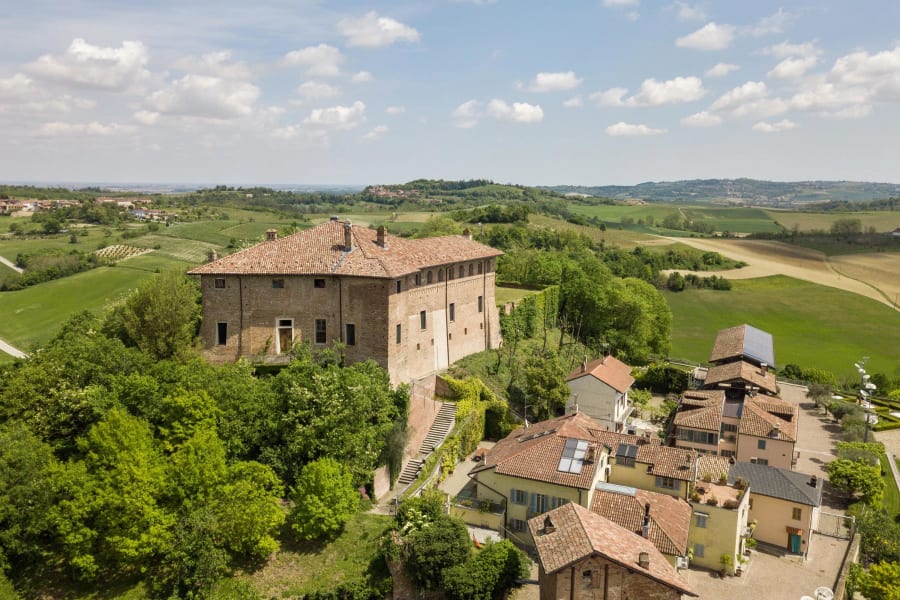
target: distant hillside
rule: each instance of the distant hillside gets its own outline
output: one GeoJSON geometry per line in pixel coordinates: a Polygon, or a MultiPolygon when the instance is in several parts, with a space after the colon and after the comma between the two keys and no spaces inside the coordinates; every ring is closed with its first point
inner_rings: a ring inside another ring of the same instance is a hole
{"type": "Polygon", "coordinates": [[[675,202],[694,203],[703,202],[778,207],[801,207],[805,205],[838,201],[857,202],[900,196],[900,184],[840,181],[816,181],[780,182],[746,179],[708,179],[665,182],[647,182],[632,186],[550,186],[545,188],[559,193],[583,195],[620,200],[637,199],[653,202],[675,202]]]}

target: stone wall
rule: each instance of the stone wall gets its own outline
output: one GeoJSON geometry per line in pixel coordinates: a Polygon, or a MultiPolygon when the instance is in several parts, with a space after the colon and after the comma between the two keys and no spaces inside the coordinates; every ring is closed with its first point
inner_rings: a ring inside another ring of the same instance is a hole
{"type": "Polygon", "coordinates": [[[582,561],[573,566],[549,575],[541,573],[541,600],[558,599],[584,599],[605,598],[612,600],[640,599],[645,600],[679,600],[681,596],[680,592],[642,574],[623,567],[601,557],[593,557],[582,561]]]}

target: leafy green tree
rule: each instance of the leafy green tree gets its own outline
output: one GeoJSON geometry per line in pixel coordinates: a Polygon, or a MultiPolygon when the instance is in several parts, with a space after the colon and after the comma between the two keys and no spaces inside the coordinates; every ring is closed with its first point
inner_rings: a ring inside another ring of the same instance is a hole
{"type": "Polygon", "coordinates": [[[228,554],[219,543],[218,526],[215,516],[206,509],[190,513],[180,520],[176,526],[171,544],[161,559],[150,566],[149,583],[154,597],[163,598],[180,598],[196,600],[216,597],[212,592],[214,586],[226,570],[229,560],[228,554]]]}
{"type": "Polygon", "coordinates": [[[122,326],[129,340],[142,350],[160,359],[165,359],[187,355],[193,343],[199,318],[199,294],[196,284],[179,271],[164,271],[156,278],[145,283],[127,299],[121,314],[122,326]]]}
{"type": "Polygon", "coordinates": [[[628,394],[629,399],[638,411],[639,416],[642,417],[652,397],[652,393],[648,390],[638,389],[632,389],[628,394]]]}
{"type": "Polygon", "coordinates": [[[557,353],[551,350],[547,350],[543,352],[537,351],[531,354],[526,358],[521,375],[522,381],[515,394],[520,399],[527,399],[527,406],[536,421],[542,421],[562,413],[565,407],[570,391],[565,379],[567,373],[562,364],[557,353]]]}
{"type": "Polygon", "coordinates": [[[481,551],[470,557],[467,561],[444,570],[442,575],[443,581],[442,587],[450,600],[492,600],[496,598],[503,598],[517,585],[516,581],[528,575],[528,558],[508,540],[493,543],[489,542],[481,551]]]}
{"type": "Polygon", "coordinates": [[[862,221],[858,218],[838,218],[832,224],[830,230],[832,234],[841,237],[848,237],[852,235],[858,235],[862,233],[862,221]]]}
{"type": "Polygon", "coordinates": [[[885,561],[890,562],[900,562],[900,524],[893,517],[879,507],[873,507],[861,503],[851,507],[848,513],[855,513],[858,530],[861,536],[860,552],[862,561],[868,564],[885,561]]]}
{"type": "Polygon", "coordinates": [[[851,494],[859,494],[865,503],[872,505],[880,501],[883,494],[884,486],[879,467],[872,466],[859,461],[842,458],[832,461],[827,465],[827,469],[830,483],[836,488],[851,494]]]}
{"type": "Polygon", "coordinates": [[[813,383],[808,386],[807,397],[812,399],[815,403],[817,407],[827,407],[832,400],[832,390],[831,385],[819,383],[813,383]]]}
{"type": "Polygon", "coordinates": [[[397,529],[405,535],[411,532],[425,527],[441,518],[443,514],[443,507],[445,498],[444,493],[434,488],[424,490],[420,495],[405,499],[398,508],[395,517],[397,529]]]}
{"type": "Polygon", "coordinates": [[[873,565],[861,575],[858,584],[860,593],[868,600],[900,600],[900,562],[880,562],[873,565]]]}
{"type": "Polygon", "coordinates": [[[441,588],[443,571],[463,563],[469,558],[472,547],[465,524],[460,520],[443,515],[429,526],[411,533],[408,538],[409,554],[407,569],[416,583],[423,588],[431,590],[441,588]]]}
{"type": "Polygon", "coordinates": [[[291,528],[299,538],[309,540],[332,537],[341,531],[344,525],[359,509],[359,494],[353,485],[351,472],[336,460],[329,458],[323,458],[304,466],[297,481],[293,495],[294,506],[290,518],[291,528]]]}
{"type": "Polygon", "coordinates": [[[420,230],[416,233],[415,237],[420,238],[453,235],[462,233],[462,227],[454,220],[449,216],[438,214],[434,214],[428,218],[420,230]]]}

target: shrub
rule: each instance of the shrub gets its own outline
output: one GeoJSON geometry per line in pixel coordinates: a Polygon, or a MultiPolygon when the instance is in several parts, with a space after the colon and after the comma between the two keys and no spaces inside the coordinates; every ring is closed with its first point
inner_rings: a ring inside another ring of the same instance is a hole
{"type": "Polygon", "coordinates": [[[323,458],[304,466],[298,478],[293,496],[295,505],[290,518],[291,528],[299,538],[309,540],[330,537],[340,532],[344,525],[359,509],[359,496],[357,490],[353,487],[351,470],[331,458],[323,458]]]}
{"type": "Polygon", "coordinates": [[[443,581],[442,572],[464,562],[469,558],[472,546],[465,524],[460,520],[442,515],[439,519],[426,528],[414,532],[408,537],[409,557],[407,563],[408,573],[419,586],[426,589],[439,589],[443,581]]]}

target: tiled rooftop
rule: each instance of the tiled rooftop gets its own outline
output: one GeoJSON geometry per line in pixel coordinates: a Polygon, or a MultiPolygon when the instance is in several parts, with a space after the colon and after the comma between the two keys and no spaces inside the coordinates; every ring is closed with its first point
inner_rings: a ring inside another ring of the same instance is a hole
{"type": "Polygon", "coordinates": [[[617,391],[623,393],[628,390],[635,380],[631,375],[631,367],[612,356],[607,356],[581,366],[568,375],[565,381],[570,381],[588,375],[592,376],[608,385],[617,391]]]}
{"type": "Polygon", "coordinates": [[[685,500],[668,495],[628,487],[622,494],[621,487],[597,483],[590,510],[641,536],[645,512],[648,505],[650,523],[649,538],[661,553],[677,556],[684,556],[687,552],[688,535],[691,517],[691,506],[685,500]]]}
{"type": "Polygon", "coordinates": [[[329,221],[286,237],[264,242],[193,269],[190,274],[303,275],[349,275],[391,278],[413,273],[424,268],[499,256],[503,252],[461,236],[446,236],[433,238],[409,239],[386,235],[384,245],[378,245],[376,231],[365,227],[351,226],[353,249],[348,252],[345,248],[345,222],[329,221]]]}
{"type": "Polygon", "coordinates": [[[704,390],[702,391],[688,391],[684,393],[680,409],[674,418],[673,422],[676,427],[687,427],[692,429],[719,432],[722,419],[724,402],[724,390],[704,390]]]}
{"type": "Polygon", "coordinates": [[[813,506],[820,506],[822,501],[823,479],[777,467],[753,463],[739,462],[729,466],[728,479],[732,483],[741,477],[750,485],[751,494],[758,494],[813,506]]]}
{"type": "Polygon", "coordinates": [[[715,363],[724,360],[745,356],[759,363],[765,362],[771,367],[775,366],[774,355],[774,346],[771,334],[746,324],[719,330],[708,362],[715,363]]]}
{"type": "Polygon", "coordinates": [[[575,503],[569,503],[550,512],[529,520],[529,527],[533,537],[539,558],[545,572],[551,574],[591,556],[599,556],[616,563],[687,595],[697,596],[650,540],[646,539],[575,503]],[[649,564],[646,569],[639,564],[639,554],[645,551],[649,557],[649,564]],[[550,520],[554,529],[550,533],[545,530],[546,519],[550,520]]]}
{"type": "Polygon", "coordinates": [[[747,435],[796,442],[797,438],[798,418],[797,408],[792,404],[776,398],[757,395],[745,399],[739,432],[747,435]]]}
{"type": "Polygon", "coordinates": [[[593,431],[594,439],[608,447],[614,457],[619,444],[627,444],[637,446],[638,450],[635,462],[650,465],[649,473],[653,475],[686,481],[693,481],[693,466],[696,459],[696,453],[692,450],[661,445],[659,439],[655,437],[646,437],[608,431],[598,429],[593,431]]]}
{"type": "Polygon", "coordinates": [[[713,366],[709,368],[704,385],[710,387],[716,386],[720,383],[738,380],[744,380],[764,391],[773,394],[777,392],[777,388],[775,375],[770,371],[763,372],[760,367],[745,361],[737,361],[713,366]]]}

